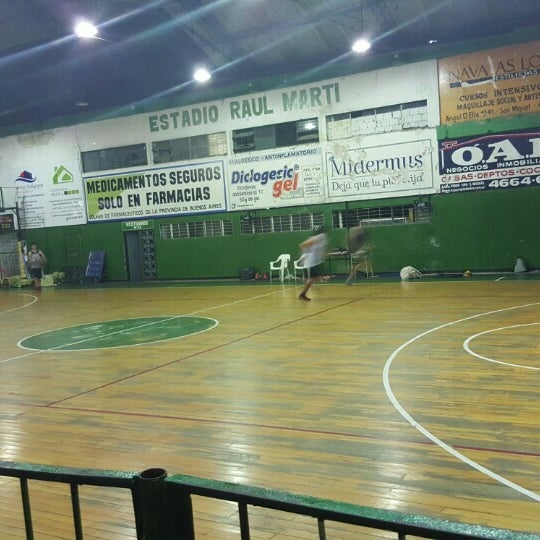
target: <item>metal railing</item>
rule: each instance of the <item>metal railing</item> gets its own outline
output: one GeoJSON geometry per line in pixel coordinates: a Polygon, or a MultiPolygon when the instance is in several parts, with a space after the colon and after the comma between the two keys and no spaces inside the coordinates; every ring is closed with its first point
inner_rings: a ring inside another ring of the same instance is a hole
{"type": "Polygon", "coordinates": [[[325,523],[329,521],[394,532],[399,540],[405,540],[409,535],[440,540],[504,540],[540,540],[540,535],[481,526],[374,508],[312,497],[295,495],[283,491],[247,486],[184,475],[168,475],[164,469],[158,468],[148,469],[140,473],[56,467],[0,461],[0,476],[17,477],[20,485],[27,540],[33,540],[34,536],[28,481],[35,480],[64,483],[70,486],[75,540],[83,540],[83,526],[79,498],[79,486],[84,485],[123,488],[131,492],[138,540],[196,540],[192,496],[198,496],[234,502],[238,508],[240,536],[242,540],[250,540],[249,507],[260,507],[314,518],[317,522],[319,540],[327,540],[325,523]]]}

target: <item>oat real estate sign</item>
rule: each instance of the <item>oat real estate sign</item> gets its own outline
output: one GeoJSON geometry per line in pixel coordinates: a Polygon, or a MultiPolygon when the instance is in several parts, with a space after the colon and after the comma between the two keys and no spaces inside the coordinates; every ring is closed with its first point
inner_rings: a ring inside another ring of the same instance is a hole
{"type": "Polygon", "coordinates": [[[441,193],[503,189],[522,187],[540,187],[540,130],[527,130],[503,134],[491,134],[486,136],[461,138],[439,142],[439,170],[441,182],[440,189],[441,193]]]}
{"type": "Polygon", "coordinates": [[[530,43],[478,52],[439,60],[438,67],[441,124],[450,124],[540,112],[540,40],[530,43]]]}

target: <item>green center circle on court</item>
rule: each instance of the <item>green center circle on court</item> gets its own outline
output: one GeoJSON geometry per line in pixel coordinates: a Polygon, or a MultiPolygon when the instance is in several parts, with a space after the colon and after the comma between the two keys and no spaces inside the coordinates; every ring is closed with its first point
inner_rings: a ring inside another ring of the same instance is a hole
{"type": "Polygon", "coordinates": [[[146,317],[114,320],[90,323],[46,332],[25,338],[19,342],[19,346],[27,349],[41,350],[70,351],[121,347],[147,344],[176,339],[190,335],[207,331],[217,326],[218,322],[214,319],[196,316],[170,316],[166,317],[146,317]]]}

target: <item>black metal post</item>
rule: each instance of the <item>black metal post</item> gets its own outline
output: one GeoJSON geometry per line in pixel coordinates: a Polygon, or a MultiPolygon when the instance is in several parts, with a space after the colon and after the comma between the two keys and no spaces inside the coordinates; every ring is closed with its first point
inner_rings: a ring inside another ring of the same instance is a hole
{"type": "Polygon", "coordinates": [[[247,504],[242,502],[238,503],[240,525],[241,535],[241,540],[250,540],[250,531],[248,513],[247,504]]]}
{"type": "Polygon", "coordinates": [[[71,498],[74,523],[75,535],[76,540],[83,540],[82,518],[81,515],[78,487],[77,483],[70,483],[71,498]]]}
{"type": "Polygon", "coordinates": [[[166,533],[166,518],[165,513],[166,507],[165,480],[167,476],[167,472],[161,468],[152,468],[141,472],[134,479],[133,499],[137,534],[138,540],[165,540],[169,538],[166,533]]]}
{"type": "Polygon", "coordinates": [[[324,519],[320,518],[318,518],[318,524],[319,540],[326,540],[326,536],[325,523],[324,519]]]}
{"type": "Polygon", "coordinates": [[[28,479],[24,477],[20,477],[20,485],[25,525],[25,527],[27,540],[33,540],[34,538],[32,521],[31,512],[31,507],[28,486],[28,479]]]}

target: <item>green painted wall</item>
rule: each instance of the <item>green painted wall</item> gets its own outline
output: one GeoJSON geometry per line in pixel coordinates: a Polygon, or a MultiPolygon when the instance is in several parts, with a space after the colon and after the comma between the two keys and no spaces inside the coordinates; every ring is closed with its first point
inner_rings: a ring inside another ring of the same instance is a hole
{"type": "Polygon", "coordinates": [[[85,270],[90,251],[101,250],[106,250],[106,272],[105,279],[115,281],[127,279],[123,240],[123,236],[120,223],[108,223],[73,227],[55,227],[40,229],[34,229],[22,232],[22,238],[28,242],[36,242],[47,256],[48,261],[46,272],[61,271],[66,267],[75,266],[83,266],[85,270]]]}
{"type": "MultiPolygon", "coordinates": [[[[376,272],[398,272],[404,265],[412,265],[423,271],[441,272],[462,271],[512,270],[517,256],[524,258],[529,268],[540,268],[540,189],[531,187],[484,192],[471,192],[431,196],[432,223],[373,227],[372,240],[375,245],[374,266],[376,272]]],[[[303,232],[248,235],[240,234],[240,220],[244,213],[229,213],[205,216],[169,218],[154,221],[155,229],[158,279],[180,279],[237,277],[239,268],[249,266],[261,272],[267,271],[269,262],[280,254],[288,252],[295,258],[298,254],[298,245],[309,233],[303,232]],[[230,237],[197,238],[166,240],[159,239],[159,224],[193,220],[233,218],[234,235],[230,237]]],[[[31,235],[24,239],[38,242],[49,258],[48,271],[60,270],[74,261],[67,257],[66,242],[80,234],[82,257],[85,266],[90,250],[102,249],[106,251],[107,263],[106,280],[117,281],[127,279],[123,234],[120,223],[105,223],[73,228],[61,227],[30,231],[31,235]]],[[[383,199],[377,201],[350,203],[349,208],[407,203],[413,199],[383,199]]],[[[346,247],[346,232],[342,229],[330,229],[330,247],[346,247]]],[[[274,214],[303,213],[322,210],[316,206],[275,210],[274,214]]],[[[344,204],[322,206],[326,224],[331,224],[332,209],[344,209],[344,204]]],[[[334,272],[344,272],[343,265],[335,264],[334,272]]]]}

